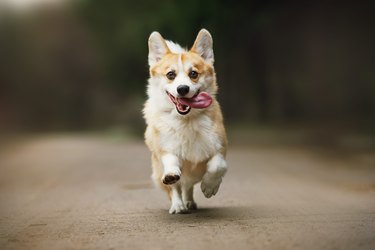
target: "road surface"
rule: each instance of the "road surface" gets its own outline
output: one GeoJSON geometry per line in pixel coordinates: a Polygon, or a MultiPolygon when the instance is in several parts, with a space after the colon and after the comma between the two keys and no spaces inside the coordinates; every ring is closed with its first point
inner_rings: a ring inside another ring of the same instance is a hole
{"type": "Polygon", "coordinates": [[[231,146],[228,155],[229,170],[217,195],[206,200],[196,185],[195,192],[199,210],[190,214],[168,215],[169,201],[163,192],[154,188],[150,180],[150,154],[142,141],[128,140],[115,141],[105,137],[95,136],[62,135],[30,138],[2,146],[0,156],[0,249],[197,249],[375,249],[375,156],[371,154],[340,155],[318,152],[302,147],[262,146],[231,146]]]}

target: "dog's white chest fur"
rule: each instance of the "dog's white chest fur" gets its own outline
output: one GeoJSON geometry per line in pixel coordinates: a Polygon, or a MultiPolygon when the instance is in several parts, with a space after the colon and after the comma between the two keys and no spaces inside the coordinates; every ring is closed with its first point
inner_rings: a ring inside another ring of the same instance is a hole
{"type": "Polygon", "coordinates": [[[181,159],[190,161],[196,163],[204,161],[209,159],[221,149],[221,142],[218,135],[213,131],[214,123],[207,115],[202,115],[194,119],[185,120],[177,118],[170,114],[160,117],[160,123],[158,123],[158,128],[160,132],[160,146],[167,152],[173,153],[181,159]]]}

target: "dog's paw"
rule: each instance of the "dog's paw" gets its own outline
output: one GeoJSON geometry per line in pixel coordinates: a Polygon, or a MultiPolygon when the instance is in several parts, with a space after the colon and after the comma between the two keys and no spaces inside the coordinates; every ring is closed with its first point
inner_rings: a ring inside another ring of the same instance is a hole
{"type": "Polygon", "coordinates": [[[175,202],[177,203],[172,203],[171,208],[170,206],[169,213],[172,214],[178,214],[187,213],[188,211],[187,207],[181,202],[175,202]]]}
{"type": "Polygon", "coordinates": [[[179,181],[181,173],[180,171],[178,171],[174,172],[165,174],[162,178],[162,182],[167,185],[170,185],[176,183],[178,181],[179,181]]]}
{"type": "Polygon", "coordinates": [[[188,201],[184,202],[185,206],[188,210],[196,210],[198,209],[197,204],[193,201],[188,201]]]}
{"type": "Polygon", "coordinates": [[[213,177],[205,175],[202,180],[201,185],[201,189],[206,198],[209,198],[216,194],[219,188],[222,181],[222,177],[213,177]]]}

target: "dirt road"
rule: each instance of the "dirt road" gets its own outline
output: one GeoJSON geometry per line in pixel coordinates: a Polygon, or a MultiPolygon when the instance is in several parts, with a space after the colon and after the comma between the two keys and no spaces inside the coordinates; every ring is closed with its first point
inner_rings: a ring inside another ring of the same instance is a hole
{"type": "Polygon", "coordinates": [[[0,159],[0,249],[295,249],[375,249],[375,171],[374,156],[369,154],[339,157],[317,153],[303,148],[283,147],[231,146],[228,157],[230,169],[217,195],[210,199],[205,199],[197,186],[195,190],[199,210],[190,214],[168,215],[169,202],[164,193],[153,187],[150,178],[149,153],[141,141],[112,141],[107,138],[84,136],[46,136],[8,145],[2,148],[0,159]]]}

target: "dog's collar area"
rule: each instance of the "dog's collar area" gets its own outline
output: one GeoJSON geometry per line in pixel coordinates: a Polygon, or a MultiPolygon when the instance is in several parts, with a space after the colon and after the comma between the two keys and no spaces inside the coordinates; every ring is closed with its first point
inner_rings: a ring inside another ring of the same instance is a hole
{"type": "Polygon", "coordinates": [[[167,91],[166,92],[169,98],[175,106],[178,113],[182,115],[185,115],[189,113],[191,109],[191,107],[186,105],[184,105],[178,102],[177,98],[175,97],[167,91]]]}

